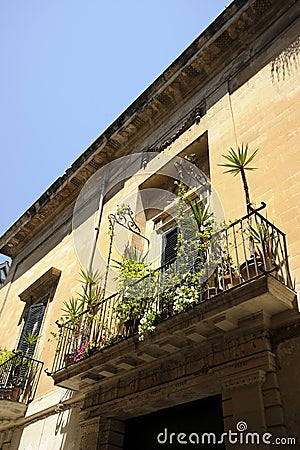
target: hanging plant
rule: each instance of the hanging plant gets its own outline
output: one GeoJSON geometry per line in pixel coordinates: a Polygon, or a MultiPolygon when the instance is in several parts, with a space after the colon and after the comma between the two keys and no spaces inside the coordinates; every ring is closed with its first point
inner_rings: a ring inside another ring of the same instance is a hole
{"type": "Polygon", "coordinates": [[[11,350],[7,350],[6,348],[1,348],[0,346],[0,365],[1,365],[14,356],[15,356],[15,352],[11,350]]]}
{"type": "Polygon", "coordinates": [[[150,296],[149,287],[151,291],[151,282],[144,277],[151,276],[154,272],[151,268],[149,263],[145,262],[146,256],[139,253],[136,248],[127,246],[122,256],[121,261],[114,261],[119,274],[117,279],[121,296],[119,303],[114,309],[118,320],[125,325],[126,331],[128,335],[134,334],[138,329],[139,322],[144,313],[147,302],[147,294],[150,296]],[[142,281],[135,283],[142,278],[142,281]]]}

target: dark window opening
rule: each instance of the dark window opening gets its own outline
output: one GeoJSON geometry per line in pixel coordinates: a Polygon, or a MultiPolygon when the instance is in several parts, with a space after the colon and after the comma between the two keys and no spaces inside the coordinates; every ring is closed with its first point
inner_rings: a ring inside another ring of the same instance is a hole
{"type": "Polygon", "coordinates": [[[0,263],[0,288],[3,285],[7,277],[9,269],[9,265],[8,261],[3,261],[5,262],[0,263]]]}
{"type": "Polygon", "coordinates": [[[177,246],[178,228],[174,227],[163,235],[162,252],[162,262],[161,260],[162,265],[167,264],[175,260],[176,259],[177,251],[177,246]]]}

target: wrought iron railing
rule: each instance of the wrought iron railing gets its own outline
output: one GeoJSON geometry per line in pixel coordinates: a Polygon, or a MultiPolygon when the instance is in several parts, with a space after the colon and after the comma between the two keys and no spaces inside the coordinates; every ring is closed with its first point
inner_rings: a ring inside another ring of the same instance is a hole
{"type": "Polygon", "coordinates": [[[129,285],[125,290],[116,293],[100,302],[96,312],[85,311],[74,321],[69,321],[61,328],[55,357],[52,369],[52,373],[77,362],[108,346],[133,335],[154,329],[157,323],[208,300],[218,294],[224,292],[263,274],[270,273],[282,283],[292,288],[285,235],[259,212],[265,205],[217,231],[211,236],[210,241],[204,245],[200,241],[199,248],[194,255],[189,254],[182,260],[176,260],[151,272],[145,277],[129,285]]]}
{"type": "Polygon", "coordinates": [[[36,360],[21,353],[16,353],[15,355],[0,365],[0,400],[9,400],[26,404],[33,400],[43,365],[43,362],[36,360]]]}

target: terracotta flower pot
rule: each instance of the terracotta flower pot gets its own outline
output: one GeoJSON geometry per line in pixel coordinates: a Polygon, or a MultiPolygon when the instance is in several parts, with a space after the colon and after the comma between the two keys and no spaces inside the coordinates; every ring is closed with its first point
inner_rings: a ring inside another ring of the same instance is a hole
{"type": "Polygon", "coordinates": [[[205,300],[209,299],[222,292],[224,290],[218,287],[210,286],[204,291],[203,295],[203,299],[205,300]]]}
{"type": "Polygon", "coordinates": [[[262,260],[260,256],[252,256],[251,258],[246,261],[243,262],[240,266],[240,271],[241,275],[245,281],[247,281],[255,277],[261,273],[260,267],[262,266],[262,260]]]}
{"type": "Polygon", "coordinates": [[[241,283],[239,276],[236,274],[227,274],[223,277],[225,288],[225,289],[229,289],[232,287],[236,286],[241,283]]]}

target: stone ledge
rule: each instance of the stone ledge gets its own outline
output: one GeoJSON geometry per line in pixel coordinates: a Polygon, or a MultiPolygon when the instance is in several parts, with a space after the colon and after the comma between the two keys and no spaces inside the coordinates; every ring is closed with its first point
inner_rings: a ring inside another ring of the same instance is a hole
{"type": "Polygon", "coordinates": [[[24,417],[27,409],[27,405],[17,402],[10,400],[1,399],[0,402],[0,420],[3,421],[10,421],[15,420],[19,418],[24,417]]]}

